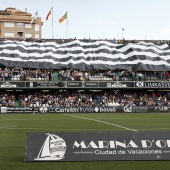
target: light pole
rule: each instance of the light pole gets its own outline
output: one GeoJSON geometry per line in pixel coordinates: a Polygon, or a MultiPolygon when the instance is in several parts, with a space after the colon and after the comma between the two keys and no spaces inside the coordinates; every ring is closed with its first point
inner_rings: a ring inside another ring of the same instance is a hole
{"type": "Polygon", "coordinates": [[[105,39],[105,33],[103,33],[103,39],[105,39]]]}
{"type": "Polygon", "coordinates": [[[119,33],[117,33],[117,40],[119,40],[119,33]]]}
{"type": "Polygon", "coordinates": [[[124,28],[122,28],[122,29],[122,41],[124,38],[123,34],[124,28]]]}

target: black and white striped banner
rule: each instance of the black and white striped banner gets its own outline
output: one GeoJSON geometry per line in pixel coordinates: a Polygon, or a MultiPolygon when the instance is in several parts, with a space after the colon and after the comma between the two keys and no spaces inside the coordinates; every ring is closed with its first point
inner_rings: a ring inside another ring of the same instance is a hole
{"type": "Polygon", "coordinates": [[[13,67],[46,68],[44,69],[53,68],[57,69],[66,68],[73,68],[78,69],[82,71],[95,68],[100,69],[119,69],[117,68],[125,69],[129,69],[130,66],[134,71],[138,70],[143,71],[161,71],[170,70],[170,48],[167,44],[161,45],[157,45],[150,43],[141,42],[134,44],[131,43],[127,44],[119,44],[113,43],[106,41],[84,42],[78,40],[62,44],[58,44],[54,42],[43,42],[39,43],[37,42],[15,41],[0,41],[0,63],[3,65],[13,67]]]}

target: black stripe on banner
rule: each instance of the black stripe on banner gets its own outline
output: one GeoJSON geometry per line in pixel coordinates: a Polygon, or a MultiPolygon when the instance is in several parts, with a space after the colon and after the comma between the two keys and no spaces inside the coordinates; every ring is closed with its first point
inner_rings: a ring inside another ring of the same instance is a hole
{"type": "MultiPolygon", "coordinates": [[[[77,54],[84,53],[85,55],[92,54],[97,54],[104,53],[113,55],[120,54],[126,55],[133,52],[140,52],[141,54],[145,52],[149,52],[160,56],[165,56],[170,55],[170,49],[167,50],[163,52],[163,51],[160,53],[155,50],[151,49],[146,49],[146,50],[138,48],[130,48],[127,50],[123,52],[119,51],[113,50],[112,51],[107,49],[95,49],[94,51],[90,51],[90,50],[85,52],[82,50],[73,50],[75,51],[67,50],[58,50],[54,51],[50,49],[41,50],[37,48],[38,49],[28,50],[27,50],[23,48],[20,46],[16,47],[18,48],[12,47],[5,48],[5,51],[6,50],[13,51],[14,55],[15,54],[18,52],[25,53],[29,55],[30,54],[35,53],[36,56],[36,52],[38,54],[44,54],[48,53],[64,55],[69,54],[77,54]]],[[[0,47],[0,51],[1,53],[4,49],[4,48],[0,47]]]]}
{"type": "Polygon", "coordinates": [[[70,54],[70,55],[71,56],[67,57],[62,56],[62,58],[57,58],[50,55],[45,55],[42,57],[32,57],[28,55],[29,56],[25,57],[21,55],[15,54],[10,54],[4,53],[0,55],[1,58],[2,56],[5,61],[5,58],[11,58],[11,62],[14,58],[18,58],[22,60],[22,61],[37,60],[42,60],[46,59],[50,60],[50,59],[56,62],[60,62],[64,64],[64,62],[70,61],[71,60],[76,61],[83,60],[84,62],[89,61],[94,61],[101,60],[101,62],[109,61],[112,62],[128,62],[126,63],[131,64],[132,61],[139,60],[143,61],[146,60],[155,62],[159,61],[163,61],[167,63],[168,64],[170,63],[170,59],[168,60],[166,60],[160,57],[152,57],[144,55],[134,55],[130,57],[124,58],[114,58],[114,55],[113,58],[108,58],[103,55],[104,56],[98,57],[100,56],[92,57],[87,57],[81,56],[75,57],[70,54]]]}
{"type": "Polygon", "coordinates": [[[111,69],[113,70],[120,69],[124,69],[129,70],[129,67],[131,67],[133,71],[166,71],[170,70],[170,67],[165,65],[152,65],[140,63],[133,65],[135,64],[123,64],[117,65],[119,64],[113,65],[108,65],[103,63],[99,64],[91,64],[89,65],[85,63],[72,64],[74,63],[66,64],[55,64],[47,62],[33,62],[29,61],[25,62],[12,61],[0,60],[0,63],[8,67],[12,67],[29,68],[35,68],[48,69],[52,68],[53,69],[62,69],[67,68],[74,69],[78,69],[82,71],[87,71],[96,68],[96,69],[105,70],[111,69]]]}
{"type": "MultiPolygon", "coordinates": [[[[69,43],[62,44],[58,44],[54,42],[50,44],[47,42],[42,44],[44,45],[41,45],[41,43],[29,42],[23,42],[27,45],[22,44],[22,42],[12,41],[11,42],[7,41],[0,41],[0,45],[6,45],[4,44],[10,45],[10,44],[12,45],[21,46],[21,45],[25,47],[25,48],[29,48],[33,47],[40,48],[42,47],[49,48],[47,47],[56,49],[63,48],[67,48],[78,47],[82,47],[84,49],[93,48],[95,48],[93,49],[98,48],[102,46],[110,47],[111,48],[120,49],[128,45],[131,45],[129,44],[124,44],[122,45],[123,44],[108,43],[110,44],[109,46],[107,42],[100,42],[100,40],[98,44],[95,44],[95,41],[93,45],[90,45],[93,43],[86,43],[86,45],[81,45],[81,42],[77,40],[78,41],[74,41],[69,43]]],[[[162,45],[158,46],[158,45],[142,43],[139,43],[134,45],[140,45],[144,47],[153,47],[158,49],[159,50],[167,50],[168,48],[168,44],[165,48],[161,49],[162,45]]],[[[82,44],[84,43],[83,41],[82,44]]]]}

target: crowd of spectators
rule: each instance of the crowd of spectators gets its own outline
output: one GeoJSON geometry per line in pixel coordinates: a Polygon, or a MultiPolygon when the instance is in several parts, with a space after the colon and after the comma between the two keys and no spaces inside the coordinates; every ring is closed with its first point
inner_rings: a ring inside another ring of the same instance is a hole
{"type": "Polygon", "coordinates": [[[23,107],[27,106],[28,107],[39,107],[43,106],[48,107],[70,107],[79,106],[83,107],[102,106],[128,106],[126,105],[135,106],[156,106],[163,105],[165,106],[170,105],[170,99],[169,101],[166,94],[153,92],[131,91],[123,92],[125,91],[114,91],[110,90],[108,91],[102,91],[94,93],[95,92],[71,92],[67,91],[51,93],[38,93],[23,94],[19,96],[20,101],[20,105],[23,107]]]}
{"type": "Polygon", "coordinates": [[[111,80],[116,81],[120,80],[124,81],[128,80],[128,77],[135,78],[135,72],[123,70],[121,71],[105,70],[93,69],[87,72],[83,72],[76,69],[67,69],[65,70],[60,70],[59,73],[59,80],[64,81],[64,80],[69,81],[85,81],[94,80],[94,78],[100,78],[97,80],[111,80]]]}
{"type": "MultiPolygon", "coordinates": [[[[170,80],[170,72],[166,71],[153,72],[139,71],[134,72],[129,67],[129,70],[121,70],[123,69],[115,70],[104,70],[94,69],[87,71],[82,71],[75,69],[68,69],[56,70],[57,73],[58,71],[58,79],[55,79],[55,80],[64,81],[92,81],[96,80],[101,81],[107,80],[105,81],[144,81],[161,80],[165,81],[170,80]]],[[[0,68],[0,81],[42,81],[54,81],[54,77],[54,74],[53,69],[34,69],[26,68],[10,67],[6,67],[4,68],[0,68]]]]}
{"type": "MultiPolygon", "coordinates": [[[[21,108],[22,107],[43,107],[41,106],[48,107],[85,107],[106,106],[170,106],[170,98],[168,98],[167,92],[162,92],[134,91],[121,91],[117,90],[113,91],[114,90],[93,91],[94,92],[88,91],[73,91],[59,90],[61,91],[56,91],[52,93],[44,93],[40,92],[32,93],[34,92],[28,93],[23,92],[25,93],[19,95],[19,100],[21,108]]],[[[16,97],[14,94],[10,94],[5,92],[0,94],[0,106],[15,106],[15,101],[16,97]]]]}
{"type": "Polygon", "coordinates": [[[15,96],[13,94],[9,94],[4,92],[5,93],[1,93],[0,96],[0,106],[6,106],[11,107],[9,106],[14,106],[15,102],[15,96]]]}
{"type": "Polygon", "coordinates": [[[0,68],[0,80],[4,81],[19,80],[24,81],[28,80],[26,81],[33,80],[45,80],[52,81],[53,79],[53,70],[51,69],[30,69],[14,67],[7,67],[3,68],[0,68]]]}
{"type": "Polygon", "coordinates": [[[156,72],[141,72],[139,71],[135,72],[130,69],[128,71],[126,70],[105,70],[93,69],[89,71],[85,71],[83,72],[76,69],[66,69],[64,70],[60,70],[58,71],[59,75],[59,80],[62,81],[82,81],[99,80],[103,80],[122,81],[140,81],[157,80],[169,80],[170,76],[170,74],[168,71],[156,72]]]}

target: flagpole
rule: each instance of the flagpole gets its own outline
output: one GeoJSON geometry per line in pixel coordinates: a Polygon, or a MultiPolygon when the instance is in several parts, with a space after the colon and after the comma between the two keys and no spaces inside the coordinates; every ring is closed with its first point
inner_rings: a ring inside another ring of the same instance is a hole
{"type": "Polygon", "coordinates": [[[38,10],[37,12],[37,20],[36,24],[39,25],[38,22],[38,10]]]}
{"type": "Polygon", "coordinates": [[[66,29],[66,39],[68,39],[68,13],[67,11],[67,16],[66,29]]]}
{"type": "MultiPolygon", "coordinates": [[[[39,31],[39,27],[40,29],[38,22],[38,10],[37,13],[37,18],[36,23],[38,31],[39,31]]],[[[40,37],[39,36],[39,38],[40,38],[40,37]]]]}
{"type": "Polygon", "coordinates": [[[52,8],[52,40],[53,38],[53,6],[52,8]]]}

